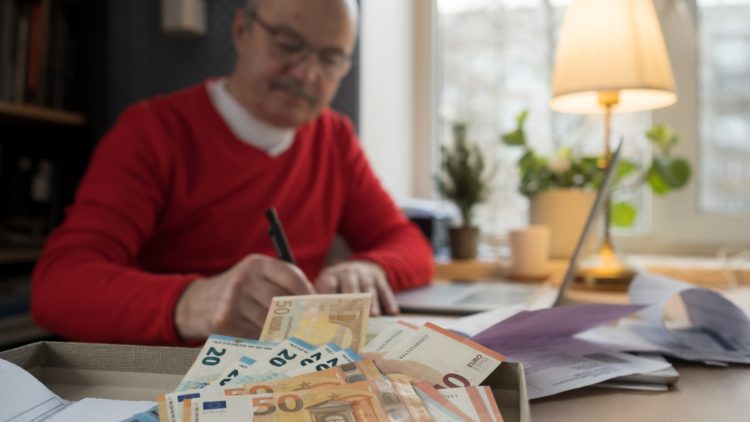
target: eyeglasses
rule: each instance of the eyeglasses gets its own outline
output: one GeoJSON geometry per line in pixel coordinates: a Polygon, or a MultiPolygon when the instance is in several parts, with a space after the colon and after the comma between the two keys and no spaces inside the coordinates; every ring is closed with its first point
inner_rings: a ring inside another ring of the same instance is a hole
{"type": "Polygon", "coordinates": [[[351,57],[338,48],[332,47],[317,49],[295,32],[282,26],[272,26],[263,19],[254,11],[247,11],[248,17],[258,23],[269,35],[271,51],[276,59],[287,65],[295,65],[305,60],[314,52],[317,56],[317,60],[323,76],[328,79],[337,79],[342,77],[348,70],[351,61],[351,57]]]}

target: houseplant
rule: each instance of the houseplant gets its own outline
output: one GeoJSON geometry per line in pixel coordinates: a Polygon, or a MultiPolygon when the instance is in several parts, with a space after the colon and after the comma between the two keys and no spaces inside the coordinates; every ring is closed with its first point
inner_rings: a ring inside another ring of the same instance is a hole
{"type": "Polygon", "coordinates": [[[473,216],[475,206],[486,200],[490,192],[490,185],[495,169],[487,167],[479,146],[467,140],[467,126],[463,123],[454,123],[453,128],[453,145],[449,148],[441,145],[441,173],[435,177],[438,190],[442,197],[454,203],[458,209],[461,217],[461,226],[449,229],[451,249],[451,255],[453,259],[471,259],[476,257],[479,229],[474,223],[473,216]]]}
{"type": "MultiPolygon", "coordinates": [[[[527,142],[524,128],[528,113],[525,109],[517,116],[515,129],[502,135],[501,140],[506,145],[520,147],[523,152],[518,164],[521,177],[519,191],[531,199],[530,212],[532,223],[552,225],[551,256],[566,259],[572,252],[588,211],[593,203],[596,190],[603,174],[598,164],[599,157],[591,156],[576,157],[570,148],[564,148],[558,151],[555,156],[549,158],[536,153],[527,142]],[[551,202],[555,204],[554,208],[550,207],[551,202]]],[[[687,161],[674,155],[672,150],[680,139],[668,125],[658,124],[649,129],[645,134],[653,146],[653,158],[647,168],[632,160],[620,159],[615,175],[614,189],[623,191],[640,188],[644,183],[657,195],[664,195],[685,185],[690,177],[690,166],[687,161]]],[[[636,222],[637,208],[628,201],[620,200],[612,204],[610,218],[614,227],[630,227],[636,222]]]]}

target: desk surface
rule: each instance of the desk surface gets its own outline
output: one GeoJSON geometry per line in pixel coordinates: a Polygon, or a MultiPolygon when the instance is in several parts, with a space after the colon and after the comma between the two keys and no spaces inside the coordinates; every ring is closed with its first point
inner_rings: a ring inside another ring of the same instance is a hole
{"type": "Polygon", "coordinates": [[[721,421],[750,421],[750,367],[738,365],[723,368],[711,367],[688,363],[675,363],[675,367],[680,374],[680,379],[668,392],[653,392],[618,390],[589,387],[531,401],[531,416],[534,421],[721,421]]]}

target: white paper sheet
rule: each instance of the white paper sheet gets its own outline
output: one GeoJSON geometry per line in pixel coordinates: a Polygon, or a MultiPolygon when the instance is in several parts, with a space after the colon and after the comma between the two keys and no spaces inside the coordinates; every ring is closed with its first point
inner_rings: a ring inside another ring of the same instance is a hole
{"type": "Polygon", "coordinates": [[[131,401],[111,400],[92,398],[87,398],[74,403],[48,420],[48,422],[117,422],[130,417],[135,414],[142,412],[156,405],[156,402],[144,401],[131,401]]]}
{"type": "MultiPolygon", "coordinates": [[[[630,331],[629,336],[640,336],[643,340],[661,348],[663,354],[693,361],[737,363],[750,363],[750,319],[740,308],[719,293],[656,274],[642,273],[631,283],[630,294],[632,303],[642,303],[652,305],[640,312],[649,324],[635,324],[625,328],[630,331]],[[690,323],[689,327],[678,329],[670,326],[665,319],[666,305],[677,296],[683,303],[690,323]]],[[[630,350],[639,351],[636,346],[630,350]]]]}
{"type": "Polygon", "coordinates": [[[523,362],[529,399],[533,399],[553,395],[558,393],[599,383],[620,376],[657,371],[671,366],[668,362],[660,361],[614,351],[588,342],[567,337],[551,343],[541,343],[535,347],[524,346],[516,349],[511,346],[503,351],[508,359],[523,362]]]}
{"type": "Polygon", "coordinates": [[[1,422],[11,422],[42,421],[63,410],[69,403],[53,393],[27,371],[7,361],[0,359],[0,417],[1,422]]]}
{"type": "Polygon", "coordinates": [[[491,326],[512,316],[526,309],[524,305],[518,304],[478,313],[456,319],[445,324],[444,328],[457,332],[463,335],[471,337],[483,331],[491,326]]]}

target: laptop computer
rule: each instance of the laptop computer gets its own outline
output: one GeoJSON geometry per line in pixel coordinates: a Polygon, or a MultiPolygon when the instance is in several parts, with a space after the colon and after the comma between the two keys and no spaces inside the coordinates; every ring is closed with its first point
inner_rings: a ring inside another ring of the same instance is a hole
{"type": "Polygon", "coordinates": [[[495,280],[484,282],[470,282],[434,283],[426,287],[399,292],[396,296],[397,302],[402,311],[407,312],[465,315],[505,307],[522,305],[522,308],[531,310],[555,306],[565,303],[565,291],[575,276],[577,262],[588,234],[591,230],[604,198],[612,182],[614,171],[619,159],[622,142],[620,142],[613,154],[598,190],[595,200],[579,238],[574,252],[569,261],[565,275],[561,284],[555,287],[548,284],[534,285],[506,280],[495,280]]]}

